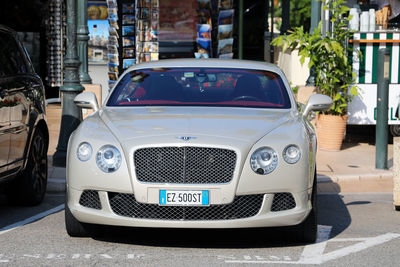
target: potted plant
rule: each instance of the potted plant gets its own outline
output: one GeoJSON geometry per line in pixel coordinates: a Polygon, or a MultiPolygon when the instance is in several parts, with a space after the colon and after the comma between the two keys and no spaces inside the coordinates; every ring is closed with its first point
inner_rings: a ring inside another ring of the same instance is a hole
{"type": "Polygon", "coordinates": [[[325,10],[329,10],[331,14],[332,31],[324,35],[321,32],[321,21],[313,33],[304,32],[303,27],[297,27],[290,31],[288,35],[282,35],[274,39],[272,44],[281,47],[284,52],[287,48],[299,50],[300,62],[304,65],[305,58],[309,58],[309,63],[308,67],[315,69],[315,75],[316,89],[318,93],[330,96],[333,100],[333,104],[330,110],[318,114],[317,121],[317,128],[318,142],[320,147],[330,150],[340,150],[344,135],[347,121],[347,114],[348,104],[357,93],[357,87],[355,84],[355,76],[349,56],[353,54],[353,49],[347,45],[348,39],[352,37],[353,32],[347,27],[351,16],[347,17],[349,8],[344,5],[345,1],[341,0],[333,1],[321,0],[325,10]],[[328,121],[334,121],[333,125],[328,121]]]}

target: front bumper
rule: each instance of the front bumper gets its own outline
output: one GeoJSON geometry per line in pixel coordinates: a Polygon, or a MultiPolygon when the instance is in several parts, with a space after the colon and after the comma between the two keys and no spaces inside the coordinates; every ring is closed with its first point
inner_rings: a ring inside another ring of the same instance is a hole
{"type": "MultiPolygon", "coordinates": [[[[219,208],[223,208],[225,205],[212,205],[209,207],[201,207],[198,209],[217,209],[217,215],[204,215],[192,217],[172,217],[168,216],[155,218],[155,214],[149,216],[148,212],[141,212],[140,208],[151,206],[157,211],[161,211],[165,208],[171,209],[163,214],[174,213],[179,209],[182,213],[182,208],[161,207],[156,204],[137,203],[132,193],[122,195],[130,195],[133,202],[125,203],[126,207],[122,208],[130,209],[133,204],[138,206],[139,212],[134,215],[127,213],[123,213],[116,211],[112,197],[119,194],[102,191],[89,190],[94,194],[94,199],[98,202],[96,205],[88,204],[89,202],[82,201],[83,191],[74,189],[69,187],[67,191],[68,197],[68,205],[74,217],[79,221],[87,223],[108,225],[138,227],[177,228],[240,228],[263,227],[289,226],[301,223],[307,216],[311,208],[308,191],[304,191],[295,193],[289,193],[293,198],[295,205],[283,210],[276,209],[276,197],[279,193],[273,193],[259,194],[259,205],[255,202],[247,202],[251,206],[241,207],[236,203],[226,204],[227,209],[223,209],[226,214],[221,217],[219,208]],[[228,214],[227,210],[231,211],[233,206],[241,208],[242,212],[234,211],[228,214]],[[250,208],[255,211],[246,212],[250,208]]],[[[249,197],[249,195],[235,198],[241,200],[249,197]]],[[[250,199],[256,199],[255,195],[250,195],[250,199]]],[[[206,214],[215,214],[212,211],[206,214]]]]}

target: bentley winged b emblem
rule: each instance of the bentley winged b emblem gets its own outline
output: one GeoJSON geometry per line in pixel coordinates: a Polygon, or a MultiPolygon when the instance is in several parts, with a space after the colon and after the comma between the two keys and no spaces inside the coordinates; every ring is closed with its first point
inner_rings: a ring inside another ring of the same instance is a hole
{"type": "Polygon", "coordinates": [[[194,139],[198,138],[197,137],[185,136],[179,136],[175,138],[185,141],[188,141],[194,139]]]}

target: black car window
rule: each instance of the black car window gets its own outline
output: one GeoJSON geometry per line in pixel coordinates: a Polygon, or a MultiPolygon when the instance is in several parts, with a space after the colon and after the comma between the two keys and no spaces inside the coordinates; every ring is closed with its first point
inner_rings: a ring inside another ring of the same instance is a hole
{"type": "Polygon", "coordinates": [[[115,86],[106,106],[150,106],[157,105],[190,106],[220,106],[266,108],[286,109],[291,107],[290,100],[285,86],[280,76],[276,73],[269,71],[253,69],[190,67],[187,68],[178,67],[172,68],[143,69],[126,73],[119,83],[115,86]]]}
{"type": "Polygon", "coordinates": [[[6,76],[18,74],[27,72],[27,68],[24,60],[24,56],[21,52],[20,48],[13,36],[9,34],[4,32],[0,32],[0,76],[6,76]]]}

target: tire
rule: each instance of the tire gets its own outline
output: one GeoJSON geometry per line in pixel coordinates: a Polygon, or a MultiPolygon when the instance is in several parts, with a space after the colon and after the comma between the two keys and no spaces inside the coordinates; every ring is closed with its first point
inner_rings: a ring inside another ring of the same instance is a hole
{"type": "Polygon", "coordinates": [[[395,137],[400,136],[400,125],[390,125],[389,128],[391,135],[395,137]]]}
{"type": "Polygon", "coordinates": [[[34,134],[27,159],[27,164],[25,169],[19,174],[15,180],[10,183],[6,194],[8,199],[11,203],[24,205],[25,206],[31,206],[40,204],[45,196],[47,185],[48,166],[47,153],[47,142],[43,134],[38,128],[34,134]]]}
{"type": "Polygon", "coordinates": [[[66,230],[69,236],[74,237],[87,237],[88,233],[85,228],[85,224],[78,221],[72,214],[66,202],[65,207],[65,224],[66,230]]]}
{"type": "Polygon", "coordinates": [[[311,243],[315,243],[317,236],[317,230],[318,226],[317,219],[318,215],[317,200],[317,176],[315,171],[311,200],[312,204],[312,208],[309,214],[305,220],[301,224],[297,225],[292,228],[293,237],[295,237],[297,243],[298,242],[311,243]]]}

